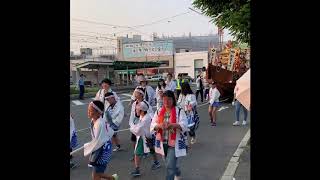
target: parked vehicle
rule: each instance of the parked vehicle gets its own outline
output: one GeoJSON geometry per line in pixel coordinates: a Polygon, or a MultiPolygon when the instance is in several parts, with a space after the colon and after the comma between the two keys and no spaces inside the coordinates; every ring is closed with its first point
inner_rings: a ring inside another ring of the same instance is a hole
{"type": "Polygon", "coordinates": [[[151,77],[150,80],[151,81],[160,81],[158,80],[163,79],[163,76],[162,75],[155,75],[151,77]]]}

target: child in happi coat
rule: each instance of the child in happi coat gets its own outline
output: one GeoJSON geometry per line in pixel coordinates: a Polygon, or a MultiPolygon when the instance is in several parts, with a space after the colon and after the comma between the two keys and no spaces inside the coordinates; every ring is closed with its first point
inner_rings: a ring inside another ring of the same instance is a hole
{"type": "Polygon", "coordinates": [[[150,152],[154,157],[154,162],[152,166],[152,170],[158,169],[160,166],[160,164],[155,153],[154,147],[154,143],[155,137],[150,133],[151,117],[149,113],[147,112],[149,108],[149,105],[144,101],[139,103],[136,107],[136,112],[139,117],[139,121],[135,124],[132,122],[130,122],[130,131],[134,134],[136,135],[137,140],[135,146],[135,170],[131,173],[134,177],[136,176],[140,176],[140,160],[143,155],[150,152]]]}
{"type": "MultiPolygon", "coordinates": [[[[74,120],[71,114],[70,115],[70,154],[74,148],[78,145],[76,131],[75,127],[74,120]]],[[[72,161],[72,155],[70,155],[70,168],[76,167],[75,166],[75,165],[72,161]]]]}
{"type": "Polygon", "coordinates": [[[104,179],[113,180],[118,180],[117,174],[112,175],[112,176],[104,173],[109,162],[111,158],[112,151],[112,147],[111,138],[114,132],[108,125],[106,127],[105,120],[101,117],[104,109],[104,105],[100,100],[95,100],[89,104],[88,111],[88,116],[91,120],[91,125],[90,129],[91,131],[92,141],[84,144],[84,156],[90,155],[89,160],[89,167],[93,167],[92,174],[92,180],[104,179]]]}

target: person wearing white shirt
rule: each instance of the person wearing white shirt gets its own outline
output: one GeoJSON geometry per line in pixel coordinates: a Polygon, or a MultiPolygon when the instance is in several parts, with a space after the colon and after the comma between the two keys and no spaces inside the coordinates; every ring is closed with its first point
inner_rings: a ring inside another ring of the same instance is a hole
{"type": "Polygon", "coordinates": [[[114,95],[117,101],[120,101],[120,97],[118,96],[117,96],[116,92],[114,92],[111,88],[112,83],[111,80],[106,78],[107,79],[103,79],[100,84],[101,84],[101,89],[96,93],[95,100],[98,100],[102,102],[103,104],[104,102],[104,106],[106,109],[109,105],[109,102],[105,100],[105,94],[109,92],[112,92],[114,95]]]}
{"type": "MultiPolygon", "coordinates": [[[[172,79],[172,74],[170,73],[168,73],[167,78],[166,85],[167,83],[168,89],[166,90],[171,90],[173,92],[177,91],[176,90],[176,84],[172,79]]],[[[176,99],[177,99],[176,93],[175,95],[176,99]]]]}
{"type": "Polygon", "coordinates": [[[219,99],[220,97],[220,93],[218,89],[217,88],[217,84],[214,82],[210,84],[211,87],[209,91],[209,113],[211,124],[212,126],[216,126],[216,112],[218,108],[220,105],[219,99]]]}
{"type": "MultiPolygon", "coordinates": [[[[109,92],[105,94],[106,101],[108,101],[110,105],[106,108],[105,113],[104,112],[106,121],[110,124],[110,126],[114,131],[118,131],[119,129],[124,116],[124,108],[121,101],[117,101],[114,95],[114,93],[110,92],[109,92]]],[[[119,139],[116,132],[115,132],[112,138],[112,142],[116,145],[116,147],[113,151],[115,152],[120,150],[120,144],[119,139]]]]}
{"type": "MultiPolygon", "coordinates": [[[[129,120],[129,126],[132,123],[136,124],[138,122],[139,118],[139,117],[136,112],[136,107],[139,103],[143,101],[149,105],[148,113],[152,116],[153,116],[153,112],[152,108],[148,102],[146,100],[145,102],[144,96],[145,92],[145,88],[141,86],[139,86],[135,89],[134,94],[136,100],[132,103],[131,110],[131,112],[129,120]]],[[[136,135],[132,133],[131,136],[131,140],[133,144],[133,147],[135,147],[136,141],[136,135]]],[[[130,160],[134,160],[134,156],[133,158],[130,160]]]]}
{"type": "Polygon", "coordinates": [[[197,104],[196,96],[193,93],[189,84],[190,83],[183,83],[181,89],[181,93],[179,96],[177,104],[180,107],[185,111],[186,116],[188,120],[188,124],[189,130],[190,128],[189,134],[191,138],[191,144],[194,144],[196,141],[196,136],[195,131],[197,128],[199,124],[199,120],[197,110],[196,108],[197,104]]]}
{"type": "Polygon", "coordinates": [[[93,168],[92,173],[92,180],[101,179],[117,180],[119,175],[115,174],[111,176],[112,175],[105,174],[104,172],[107,166],[111,159],[112,148],[112,144],[110,140],[113,134],[113,130],[105,122],[102,118],[104,108],[104,104],[99,100],[95,100],[89,104],[88,109],[88,116],[91,120],[91,125],[90,127],[92,139],[89,143],[84,143],[84,156],[90,155],[89,160],[89,164],[88,166],[93,168]]]}

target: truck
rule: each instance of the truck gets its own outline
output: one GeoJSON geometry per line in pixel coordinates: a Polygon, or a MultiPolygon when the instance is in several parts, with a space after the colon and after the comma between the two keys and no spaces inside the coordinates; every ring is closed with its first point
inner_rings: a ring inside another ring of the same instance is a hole
{"type": "Polygon", "coordinates": [[[231,102],[234,97],[234,89],[236,84],[236,80],[237,80],[249,69],[250,55],[250,48],[233,48],[228,44],[223,50],[215,54],[209,53],[209,59],[207,68],[203,67],[203,72],[205,72],[205,79],[209,82],[216,82],[218,90],[221,94],[220,101],[225,102],[231,102]]]}

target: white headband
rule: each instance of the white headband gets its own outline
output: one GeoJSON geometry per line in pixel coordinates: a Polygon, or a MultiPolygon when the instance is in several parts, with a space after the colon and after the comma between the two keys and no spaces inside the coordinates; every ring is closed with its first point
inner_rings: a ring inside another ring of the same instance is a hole
{"type": "Polygon", "coordinates": [[[92,107],[100,113],[103,114],[103,112],[104,111],[100,110],[100,108],[99,108],[92,102],[89,104],[93,106],[92,107]]]}
{"type": "Polygon", "coordinates": [[[143,91],[139,89],[135,89],[135,91],[140,93],[144,95],[146,93],[144,92],[143,91]]]}

